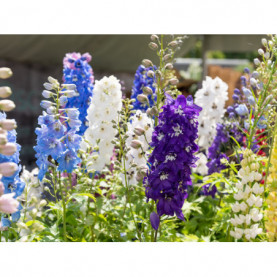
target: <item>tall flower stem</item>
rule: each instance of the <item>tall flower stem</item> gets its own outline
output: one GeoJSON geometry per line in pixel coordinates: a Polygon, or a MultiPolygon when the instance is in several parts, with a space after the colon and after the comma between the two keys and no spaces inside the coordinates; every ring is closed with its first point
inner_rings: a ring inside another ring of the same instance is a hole
{"type": "MultiPolygon", "coordinates": [[[[132,218],[135,225],[136,231],[138,237],[140,242],[142,241],[140,232],[136,223],[132,207],[130,201],[129,189],[128,182],[126,166],[125,154],[123,148],[124,142],[121,133],[121,131],[119,117],[118,115],[118,130],[120,142],[120,148],[122,156],[123,162],[123,166],[124,176],[126,187],[126,193],[125,198],[126,196],[126,202],[125,207],[126,207],[128,202],[132,218]]],[[[125,209],[124,207],[123,216],[125,215],[125,209]]]]}
{"type": "Polygon", "coordinates": [[[272,140],[270,146],[269,156],[267,165],[266,169],[266,173],[264,183],[264,189],[266,189],[268,175],[269,173],[269,169],[272,156],[272,154],[274,143],[274,139],[276,134],[277,128],[277,122],[276,120],[274,126],[273,130],[272,135],[271,134],[272,140]]]}
{"type": "Polygon", "coordinates": [[[59,187],[62,200],[63,214],[63,235],[65,243],[67,241],[66,230],[66,205],[63,192],[62,188],[61,179],[61,174],[59,171],[58,176],[59,174],[58,179],[59,187]]]}
{"type": "MultiPolygon", "coordinates": [[[[265,108],[264,106],[262,110],[262,105],[264,102],[267,96],[267,93],[269,89],[269,87],[273,79],[273,76],[276,71],[276,61],[274,61],[272,65],[272,69],[270,73],[270,76],[265,88],[261,94],[259,98],[260,98],[258,102],[261,104],[259,105],[258,103],[258,109],[256,113],[255,111],[255,115],[257,115],[254,119],[253,125],[251,124],[251,129],[248,141],[248,149],[252,149],[251,148],[257,124],[259,119],[262,115],[262,111],[263,112],[265,108]]],[[[250,118],[250,123],[251,123],[251,119],[250,118]]]]}

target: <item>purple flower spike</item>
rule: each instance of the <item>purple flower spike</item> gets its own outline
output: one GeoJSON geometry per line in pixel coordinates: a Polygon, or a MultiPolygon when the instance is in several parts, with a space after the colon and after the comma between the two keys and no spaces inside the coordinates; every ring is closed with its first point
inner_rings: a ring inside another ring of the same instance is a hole
{"type": "Polygon", "coordinates": [[[160,217],[156,214],[158,213],[152,212],[150,215],[150,219],[151,225],[153,229],[158,230],[160,222],[160,217]]]}
{"type": "Polygon", "coordinates": [[[184,202],[188,195],[188,187],[192,185],[191,178],[191,168],[195,166],[197,159],[193,154],[199,149],[195,141],[197,138],[198,123],[197,119],[201,108],[193,103],[191,98],[186,99],[182,94],[175,100],[170,96],[166,94],[166,104],[162,107],[162,111],[159,115],[159,123],[155,128],[153,133],[151,146],[154,148],[149,159],[150,168],[144,180],[147,200],[152,199],[157,203],[157,212],[159,216],[166,215],[172,216],[176,215],[179,219],[184,220],[182,209],[184,202]]]}

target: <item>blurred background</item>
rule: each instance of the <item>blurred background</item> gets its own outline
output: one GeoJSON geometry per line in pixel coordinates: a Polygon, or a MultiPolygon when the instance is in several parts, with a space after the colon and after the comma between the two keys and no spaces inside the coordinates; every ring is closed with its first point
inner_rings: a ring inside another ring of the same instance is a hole
{"type": "MultiPolygon", "coordinates": [[[[16,109],[8,114],[8,118],[13,118],[17,121],[18,143],[22,145],[21,156],[22,164],[29,168],[35,167],[35,154],[33,147],[36,143],[36,136],[34,131],[37,126],[37,118],[42,112],[40,105],[42,98],[43,83],[47,81],[47,77],[51,76],[62,82],[63,68],[63,59],[66,53],[73,52],[83,53],[88,52],[92,55],[91,65],[93,69],[96,81],[106,75],[114,75],[123,82],[123,93],[130,97],[135,72],[144,57],[150,59],[157,65],[157,59],[154,52],[147,47],[150,40],[150,35],[0,35],[0,67],[11,67],[13,74],[12,78],[1,81],[1,86],[10,86],[13,92],[11,99],[16,103],[16,109]]],[[[253,59],[258,56],[257,51],[261,46],[261,39],[266,35],[189,35],[176,55],[177,58],[174,67],[180,81],[179,88],[185,95],[192,94],[201,86],[204,76],[219,77],[228,84],[229,100],[225,105],[231,104],[233,89],[240,86],[240,77],[245,67],[253,69],[253,59]]]]}

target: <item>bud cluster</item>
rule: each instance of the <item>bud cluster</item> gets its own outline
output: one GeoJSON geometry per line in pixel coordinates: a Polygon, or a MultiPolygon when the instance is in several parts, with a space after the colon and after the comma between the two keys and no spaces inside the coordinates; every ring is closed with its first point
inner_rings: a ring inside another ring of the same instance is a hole
{"type": "MultiPolygon", "coordinates": [[[[128,137],[126,140],[126,144],[129,150],[126,155],[126,161],[125,168],[127,172],[128,184],[130,185],[134,185],[143,180],[146,175],[148,167],[147,166],[147,162],[149,155],[149,145],[152,141],[153,125],[153,120],[139,110],[137,110],[135,115],[133,116],[128,124],[128,130],[126,134],[128,137]]],[[[123,176],[123,181],[125,181],[123,176]]]]}
{"type": "MultiPolygon", "coordinates": [[[[17,127],[14,119],[7,119],[5,113],[0,112],[0,212],[11,215],[13,221],[17,221],[20,216],[20,205],[16,198],[22,194],[25,184],[20,180],[19,175],[21,168],[19,164],[19,157],[20,145],[16,143],[16,133],[15,128],[17,127]]],[[[5,99],[0,101],[0,109],[5,112],[12,111],[15,107],[14,101],[5,99]]],[[[0,68],[0,78],[6,79],[12,76],[12,71],[8,68],[0,68]]],[[[13,93],[9,87],[0,87],[0,98],[4,98],[8,97],[13,93]]],[[[10,226],[10,217],[5,216],[1,218],[0,228],[4,228],[10,226]]]]}
{"type": "Polygon", "coordinates": [[[269,169],[270,173],[268,177],[267,181],[269,185],[269,194],[266,200],[267,207],[266,214],[267,220],[266,218],[265,226],[267,231],[267,235],[269,239],[269,241],[277,241],[277,135],[275,135],[271,155],[271,166],[269,169]]]}
{"type": "Polygon", "coordinates": [[[43,225],[39,223],[36,219],[42,216],[43,209],[47,205],[47,201],[44,199],[42,199],[43,193],[43,183],[38,180],[38,173],[39,171],[37,167],[30,172],[24,168],[21,174],[21,178],[26,184],[23,194],[19,198],[19,199],[23,206],[22,210],[22,214],[20,219],[17,223],[17,227],[19,228],[20,232],[20,237],[21,237],[20,241],[28,241],[28,236],[37,232],[41,232],[44,228],[43,225]]]}
{"type": "Polygon", "coordinates": [[[234,217],[230,219],[234,229],[230,231],[230,235],[237,239],[245,238],[248,241],[254,240],[257,236],[263,232],[263,230],[260,225],[263,217],[262,207],[263,203],[262,195],[264,191],[264,188],[261,184],[262,176],[261,172],[262,168],[260,164],[257,160],[257,156],[249,149],[245,149],[241,163],[241,168],[238,173],[240,181],[236,183],[236,193],[234,194],[234,198],[236,201],[232,206],[232,210],[234,213],[234,217]]]}
{"type": "MultiPolygon", "coordinates": [[[[175,75],[173,71],[174,56],[176,51],[178,51],[185,37],[172,37],[169,42],[165,42],[164,36],[151,35],[151,41],[149,44],[150,49],[155,50],[160,60],[160,66],[154,70],[151,70],[148,76],[152,76],[154,75],[156,79],[155,90],[157,96],[155,103],[158,110],[162,106],[164,99],[163,93],[176,97],[179,93],[175,91],[179,82],[175,75]]],[[[146,67],[153,67],[153,62],[147,58],[142,61],[142,65],[146,67]]],[[[143,102],[143,103],[147,102],[146,97],[140,97],[139,101],[143,102]]],[[[146,88],[143,92],[147,95],[152,92],[146,88]]],[[[149,105],[149,108],[152,108],[152,105],[149,105]]]]}

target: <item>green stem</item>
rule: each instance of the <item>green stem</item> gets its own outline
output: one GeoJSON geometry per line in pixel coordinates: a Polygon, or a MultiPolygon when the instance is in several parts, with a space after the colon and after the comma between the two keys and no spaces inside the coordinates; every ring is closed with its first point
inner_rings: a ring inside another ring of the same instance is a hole
{"type": "Polygon", "coordinates": [[[60,192],[62,200],[63,214],[63,235],[65,243],[67,241],[66,230],[66,205],[63,192],[62,188],[61,179],[61,173],[59,172],[58,182],[59,184],[60,192]]]}
{"type": "Polygon", "coordinates": [[[157,240],[158,228],[155,232],[154,242],[157,242],[157,240]]]}
{"type": "Polygon", "coordinates": [[[264,191],[266,190],[267,180],[269,172],[270,162],[271,162],[272,154],[275,138],[276,133],[277,129],[277,121],[275,121],[275,122],[272,135],[272,140],[270,146],[269,157],[267,165],[265,178],[264,187],[264,191]]]}
{"type": "MultiPolygon", "coordinates": [[[[258,119],[262,116],[261,111],[264,111],[264,109],[261,109],[264,101],[266,99],[268,90],[271,82],[272,82],[273,76],[276,70],[275,63],[276,65],[276,61],[274,61],[272,67],[271,74],[270,72],[270,77],[267,83],[263,92],[260,96],[259,104],[258,105],[258,109],[256,113],[255,112],[254,122],[252,126],[251,124],[251,129],[248,141],[248,148],[250,149],[252,145],[253,138],[256,126],[258,122],[258,119]]],[[[251,122],[251,117],[250,119],[250,124],[251,122]]]]}
{"type": "Polygon", "coordinates": [[[69,179],[71,191],[72,194],[73,192],[73,188],[72,179],[72,175],[73,174],[69,173],[69,179]]]}
{"type": "MultiPolygon", "coordinates": [[[[123,162],[123,166],[124,174],[126,189],[126,203],[130,204],[129,205],[130,210],[132,218],[134,222],[137,234],[140,242],[142,241],[141,239],[141,235],[139,231],[138,227],[136,223],[132,208],[130,201],[129,189],[127,175],[126,166],[125,162],[126,162],[124,153],[123,149],[123,145],[124,141],[123,143],[120,129],[121,130],[119,122],[119,115],[118,118],[118,128],[120,143],[120,149],[122,154],[123,162]]],[[[125,208],[124,210],[124,215],[125,213],[125,208]]]]}
{"type": "MultiPolygon", "coordinates": [[[[95,242],[94,228],[94,224],[90,225],[89,227],[91,235],[91,242],[95,242]]],[[[90,199],[88,196],[87,207],[87,217],[89,214],[90,203],[90,199]]]]}
{"type": "MultiPolygon", "coordinates": [[[[151,228],[151,242],[154,242],[154,230],[155,229],[151,228]]],[[[155,201],[153,200],[151,200],[151,214],[154,210],[155,201]]]]}

